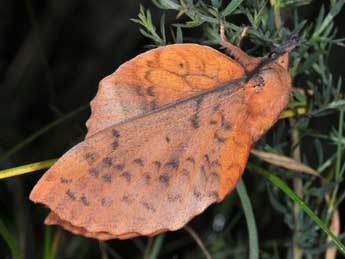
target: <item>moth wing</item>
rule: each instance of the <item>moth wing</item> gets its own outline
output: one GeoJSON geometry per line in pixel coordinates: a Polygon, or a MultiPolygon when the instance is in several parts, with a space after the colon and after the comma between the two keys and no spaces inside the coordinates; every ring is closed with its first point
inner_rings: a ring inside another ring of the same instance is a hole
{"type": "Polygon", "coordinates": [[[31,200],[44,204],[52,210],[52,214],[47,218],[47,223],[57,223],[72,231],[100,239],[127,238],[139,235],[151,235],[168,230],[176,230],[184,226],[190,219],[199,214],[214,202],[219,201],[234,187],[244,168],[252,142],[252,137],[247,133],[243,124],[243,92],[240,84],[229,87],[221,87],[216,91],[210,91],[165,107],[141,117],[132,119],[107,128],[93,135],[70,150],[51,167],[34,188],[30,196],[31,200]]]}
{"type": "Polygon", "coordinates": [[[182,98],[193,95],[201,91],[243,76],[244,72],[243,68],[236,62],[227,56],[209,47],[195,44],[175,44],[154,49],[141,54],[120,66],[114,73],[101,80],[97,94],[91,103],[92,114],[86,124],[88,128],[88,137],[103,129],[109,127],[122,121],[151,111],[169,103],[173,103],[182,98]]]}

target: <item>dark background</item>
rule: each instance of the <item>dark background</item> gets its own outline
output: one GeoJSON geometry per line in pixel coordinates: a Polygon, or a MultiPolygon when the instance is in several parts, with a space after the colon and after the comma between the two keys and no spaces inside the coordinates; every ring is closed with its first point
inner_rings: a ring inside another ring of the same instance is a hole
{"type": "MultiPolygon", "coordinates": [[[[100,79],[113,72],[119,65],[147,49],[147,45],[152,43],[139,33],[138,25],[129,20],[137,16],[140,3],[151,9],[153,17],[158,21],[161,13],[150,1],[120,0],[105,1],[83,0],[53,0],[49,1],[35,0],[1,0],[0,5],[0,155],[46,125],[87,103],[95,96],[100,79]]],[[[44,231],[43,220],[46,211],[28,201],[28,194],[42,173],[34,173],[28,175],[0,181],[0,218],[5,221],[13,232],[18,236],[18,240],[23,240],[27,258],[36,258],[41,254],[44,231]]],[[[21,150],[0,163],[0,169],[58,157],[71,147],[83,139],[86,132],[84,124],[89,115],[89,109],[52,129],[21,150]]],[[[345,54],[342,48],[335,46],[329,59],[329,64],[336,76],[345,73],[344,64],[345,54]]],[[[138,254],[132,241],[110,241],[111,245],[125,258],[138,254]]],[[[193,221],[194,226],[200,233],[210,225],[217,210],[214,206],[202,216],[193,221]]],[[[193,241],[184,231],[169,234],[168,240],[181,240],[181,250],[195,249],[193,241]]],[[[88,247],[87,253],[91,258],[99,256],[97,241],[82,239],[88,247]]],[[[303,9],[304,15],[311,18],[317,16],[322,1],[315,1],[312,7],[303,9]]],[[[345,10],[336,19],[339,37],[345,37],[345,10]]],[[[277,219],[276,223],[277,229],[265,230],[264,234],[274,238],[276,231],[287,231],[282,222],[277,219]]],[[[0,258],[8,258],[9,252],[0,238],[0,258]]],[[[185,32],[189,39],[197,41],[198,31],[189,30],[185,32]]],[[[167,24],[175,19],[173,15],[167,17],[167,24]]],[[[68,241],[69,235],[65,234],[64,238],[68,241]]],[[[231,198],[225,202],[232,203],[231,198]]],[[[139,242],[146,243],[145,238],[139,242]]]]}

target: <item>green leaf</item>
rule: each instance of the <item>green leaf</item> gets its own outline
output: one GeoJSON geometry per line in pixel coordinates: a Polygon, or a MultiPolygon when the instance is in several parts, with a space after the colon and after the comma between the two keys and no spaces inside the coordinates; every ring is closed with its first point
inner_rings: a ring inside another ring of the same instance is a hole
{"type": "Polygon", "coordinates": [[[149,259],[157,259],[162,246],[165,235],[166,234],[161,234],[157,236],[156,236],[153,243],[152,249],[149,256],[149,259]]]}
{"type": "Polygon", "coordinates": [[[259,244],[257,230],[254,214],[252,208],[245,185],[242,179],[242,177],[238,182],[236,188],[237,191],[240,198],[247,224],[249,241],[249,259],[258,259],[259,257],[259,244]]]}
{"type": "Polygon", "coordinates": [[[19,246],[15,236],[12,235],[6,226],[0,218],[0,237],[2,237],[9,248],[11,253],[11,258],[16,259],[20,259],[22,258],[19,252],[19,246]]]}
{"type": "Polygon", "coordinates": [[[44,237],[43,248],[43,258],[46,259],[53,259],[52,256],[51,248],[52,242],[52,230],[51,226],[45,226],[44,237]]]}
{"type": "Polygon", "coordinates": [[[162,17],[161,15],[160,25],[160,29],[162,37],[164,44],[166,44],[166,40],[165,25],[165,13],[163,13],[162,17]]]}
{"type": "Polygon", "coordinates": [[[286,184],[280,179],[272,173],[269,171],[255,165],[255,164],[248,162],[247,167],[259,173],[263,176],[269,181],[284,192],[286,194],[296,203],[300,206],[309,217],[328,235],[333,241],[343,254],[345,254],[345,247],[343,243],[336,237],[322,220],[317,216],[299,196],[286,184]]]}
{"type": "Polygon", "coordinates": [[[231,14],[235,11],[242,2],[244,0],[232,0],[226,7],[223,11],[222,13],[223,17],[229,16],[231,14]]]}
{"type": "Polygon", "coordinates": [[[176,43],[183,43],[183,35],[182,30],[180,26],[177,26],[176,31],[176,43]]]}

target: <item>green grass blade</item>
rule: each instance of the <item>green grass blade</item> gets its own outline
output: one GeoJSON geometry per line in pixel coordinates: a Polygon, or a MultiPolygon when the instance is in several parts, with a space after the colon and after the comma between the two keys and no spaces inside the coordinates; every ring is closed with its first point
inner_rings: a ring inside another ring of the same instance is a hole
{"type": "Polygon", "coordinates": [[[317,216],[299,196],[297,196],[293,190],[279,178],[267,170],[264,169],[259,167],[252,163],[248,162],[247,167],[254,170],[259,173],[263,176],[269,181],[280,189],[286,194],[303,209],[306,214],[316,223],[317,223],[320,228],[329,236],[330,236],[333,241],[344,255],[345,253],[345,246],[341,242],[331,231],[323,221],[317,216]]]}
{"type": "Polygon", "coordinates": [[[86,106],[79,107],[79,108],[60,118],[42,128],[31,135],[16,145],[7,152],[0,156],[0,162],[6,159],[29,144],[40,136],[42,135],[56,126],[69,119],[76,115],[82,111],[89,107],[89,105],[84,105],[86,106]]]}
{"type": "Polygon", "coordinates": [[[2,179],[20,175],[36,171],[49,168],[53,164],[58,160],[56,159],[50,159],[52,160],[47,160],[33,163],[20,166],[3,170],[0,170],[0,179],[2,179]]]}
{"type": "Polygon", "coordinates": [[[43,259],[53,259],[51,255],[52,255],[51,249],[52,239],[52,230],[50,226],[45,226],[44,236],[44,240],[43,247],[44,248],[43,253],[43,259]]]}
{"type": "Polygon", "coordinates": [[[224,17],[228,16],[234,12],[239,6],[242,2],[244,0],[232,0],[226,7],[223,11],[222,14],[224,17]]]}
{"type": "Polygon", "coordinates": [[[249,259],[258,259],[259,257],[259,246],[257,230],[255,219],[252,208],[250,200],[244,183],[242,179],[242,177],[238,182],[236,188],[237,191],[241,201],[248,228],[249,244],[249,259]]]}
{"type": "Polygon", "coordinates": [[[149,259],[154,259],[158,258],[159,253],[161,249],[161,245],[162,246],[165,234],[161,234],[156,237],[155,237],[152,248],[151,252],[149,256],[149,259]]]}
{"type": "Polygon", "coordinates": [[[8,230],[6,226],[0,218],[0,235],[5,241],[5,242],[9,248],[11,253],[11,258],[16,259],[21,259],[20,253],[19,250],[19,246],[16,239],[8,230]]]}

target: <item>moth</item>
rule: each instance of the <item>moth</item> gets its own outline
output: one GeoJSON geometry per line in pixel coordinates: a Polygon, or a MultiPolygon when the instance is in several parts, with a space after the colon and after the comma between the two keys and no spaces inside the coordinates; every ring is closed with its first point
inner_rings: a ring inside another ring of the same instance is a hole
{"type": "Polygon", "coordinates": [[[101,80],[97,94],[91,103],[92,114],[86,124],[88,129],[86,138],[67,152],[47,171],[32,190],[29,198],[34,202],[43,204],[51,210],[45,221],[46,224],[56,224],[73,233],[102,240],[130,238],[141,235],[154,235],[161,232],[179,229],[214,202],[220,202],[233,189],[244,170],[251,147],[276,121],[288,102],[291,90],[291,78],[288,71],[288,53],[298,44],[298,37],[294,36],[285,44],[269,54],[260,58],[249,56],[239,48],[226,41],[222,30],[222,42],[233,58],[209,47],[195,44],[174,44],[150,50],[121,65],[113,74],[101,80]]]}

